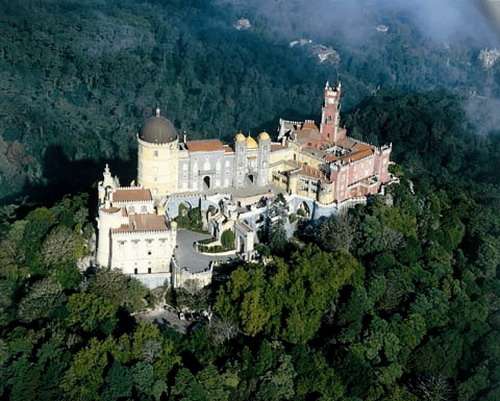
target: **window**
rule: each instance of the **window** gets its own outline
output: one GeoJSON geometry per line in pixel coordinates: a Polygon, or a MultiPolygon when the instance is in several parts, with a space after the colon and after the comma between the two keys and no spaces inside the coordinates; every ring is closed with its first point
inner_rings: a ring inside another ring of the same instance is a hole
{"type": "Polygon", "coordinates": [[[148,251],[148,252],[149,257],[152,253],[151,251],[148,251]]]}
{"type": "Polygon", "coordinates": [[[154,153],[154,157],[158,157],[159,153],[158,150],[155,150],[154,153]]]}
{"type": "Polygon", "coordinates": [[[151,274],[151,268],[148,268],[148,274],[151,274]]]}
{"type": "Polygon", "coordinates": [[[138,270],[136,267],[134,270],[134,274],[137,275],[138,274],[138,270]]]}

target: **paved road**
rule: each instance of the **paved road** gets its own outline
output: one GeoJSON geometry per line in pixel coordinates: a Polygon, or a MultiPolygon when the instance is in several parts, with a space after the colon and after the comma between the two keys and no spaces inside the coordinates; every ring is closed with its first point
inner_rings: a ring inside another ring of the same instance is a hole
{"type": "Polygon", "coordinates": [[[229,256],[213,256],[203,255],[195,251],[193,244],[194,242],[205,239],[210,238],[210,235],[190,231],[183,229],[179,229],[177,233],[177,247],[174,253],[177,262],[180,268],[186,267],[189,271],[194,273],[202,271],[209,267],[210,261],[219,261],[223,262],[228,260],[229,256]]]}

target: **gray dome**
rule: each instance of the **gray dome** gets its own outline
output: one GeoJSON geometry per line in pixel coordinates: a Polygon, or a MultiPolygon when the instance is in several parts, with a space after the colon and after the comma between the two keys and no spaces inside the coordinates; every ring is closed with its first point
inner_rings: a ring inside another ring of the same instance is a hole
{"type": "Polygon", "coordinates": [[[161,117],[158,112],[157,115],[147,119],[142,130],[140,134],[140,138],[144,141],[149,143],[158,144],[162,144],[172,142],[178,138],[178,134],[174,126],[171,121],[162,116],[161,117]]]}

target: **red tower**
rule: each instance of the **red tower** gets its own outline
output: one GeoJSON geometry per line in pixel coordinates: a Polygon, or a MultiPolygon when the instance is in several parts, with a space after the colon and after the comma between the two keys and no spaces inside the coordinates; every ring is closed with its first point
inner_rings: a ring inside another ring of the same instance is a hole
{"type": "Polygon", "coordinates": [[[341,90],[341,83],[339,82],[336,88],[332,88],[327,81],[324,91],[324,104],[322,108],[322,115],[320,129],[321,136],[323,140],[330,143],[335,143],[338,139],[340,106],[341,90]]]}

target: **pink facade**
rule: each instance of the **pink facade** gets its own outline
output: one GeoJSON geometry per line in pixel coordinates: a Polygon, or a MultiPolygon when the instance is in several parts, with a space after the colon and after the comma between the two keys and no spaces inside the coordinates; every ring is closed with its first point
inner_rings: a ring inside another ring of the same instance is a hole
{"type": "MultiPolygon", "coordinates": [[[[326,174],[321,181],[322,192],[330,192],[332,196],[327,198],[332,201],[341,202],[349,199],[378,193],[382,185],[387,183],[392,179],[388,170],[392,148],[392,145],[377,147],[348,136],[345,128],[341,128],[339,119],[340,111],[341,85],[339,84],[334,88],[327,83],[324,92],[324,103],[322,109],[321,123],[319,129],[313,120],[298,122],[280,120],[280,139],[285,143],[289,141],[299,147],[300,151],[312,154],[319,166],[317,170],[326,174]]],[[[307,174],[299,170],[298,175],[310,175],[311,171],[307,174]]]]}
{"type": "Polygon", "coordinates": [[[350,160],[346,162],[334,163],[331,166],[330,181],[335,200],[339,202],[352,198],[364,196],[378,193],[382,184],[388,183],[391,179],[388,169],[390,159],[391,147],[387,146],[380,149],[374,148],[372,154],[355,161],[350,160]]]}

